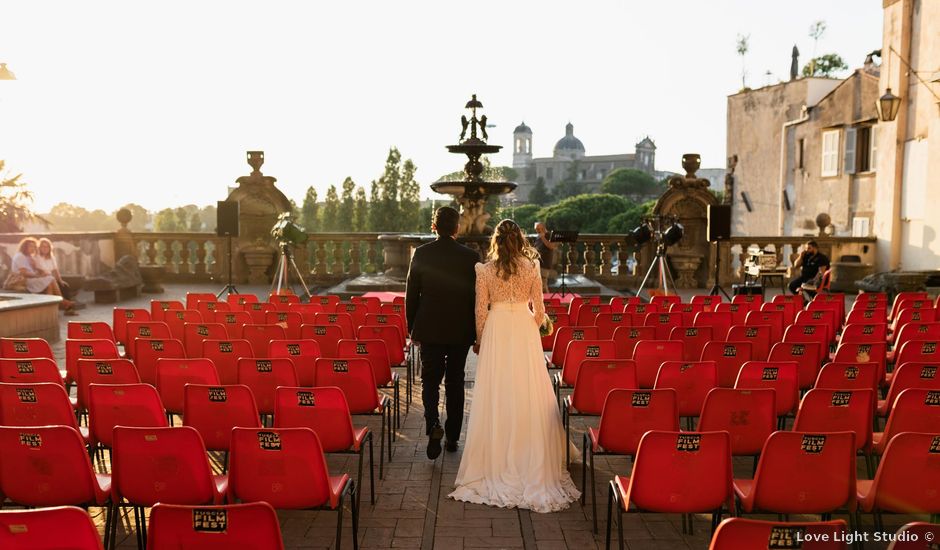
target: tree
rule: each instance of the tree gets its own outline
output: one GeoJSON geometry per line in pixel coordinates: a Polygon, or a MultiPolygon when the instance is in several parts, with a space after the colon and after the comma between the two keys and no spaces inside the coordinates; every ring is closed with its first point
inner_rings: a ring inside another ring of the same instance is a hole
{"type": "Polygon", "coordinates": [[[548,191],[543,177],[538,177],[535,184],[529,194],[528,200],[530,204],[537,205],[545,205],[549,203],[551,199],[550,195],[548,191]]]}
{"type": "Polygon", "coordinates": [[[346,231],[353,231],[354,199],[353,195],[356,187],[354,181],[348,176],[342,184],[342,190],[341,201],[339,209],[337,225],[339,230],[346,231]]]}
{"type": "Polygon", "coordinates": [[[625,211],[615,215],[608,221],[607,233],[618,234],[628,233],[638,226],[639,226],[645,216],[649,216],[652,212],[655,205],[656,201],[648,201],[644,203],[632,205],[625,211]]]}
{"type": "Polygon", "coordinates": [[[838,54],[832,53],[831,53],[812,58],[802,69],[802,76],[807,77],[833,77],[837,72],[848,69],[848,64],[838,54]]]}
{"type": "Polygon", "coordinates": [[[623,197],[609,194],[584,194],[565,199],[554,205],[541,209],[537,216],[552,229],[569,230],[577,230],[583,233],[607,233],[610,219],[627,210],[635,204],[623,197]]]}
{"type": "Polygon", "coordinates": [[[188,226],[189,218],[187,211],[184,207],[179,207],[175,209],[176,223],[177,231],[185,231],[188,226]]]}
{"type": "Polygon", "coordinates": [[[400,215],[400,230],[412,232],[419,230],[421,216],[420,211],[420,186],[414,177],[416,171],[416,167],[410,159],[406,159],[403,164],[401,170],[399,190],[400,200],[399,199],[400,215]]]}
{"type": "Polygon", "coordinates": [[[202,232],[202,228],[203,224],[200,216],[198,212],[192,212],[189,222],[189,231],[194,232],[202,232]]]}
{"type": "Polygon", "coordinates": [[[117,224],[116,219],[100,209],[89,211],[82,207],[64,203],[57,203],[45,217],[49,224],[57,231],[100,231],[113,230],[117,224]]]}
{"type": "Polygon", "coordinates": [[[353,231],[360,232],[366,231],[368,226],[369,206],[366,197],[365,191],[361,186],[356,188],[354,203],[353,224],[353,231]]]}
{"type": "Polygon", "coordinates": [[[2,173],[6,162],[0,159],[0,232],[21,232],[25,223],[36,220],[46,226],[50,225],[48,221],[34,213],[29,206],[33,199],[32,193],[26,189],[26,184],[20,181],[22,174],[11,176],[7,173],[2,173]]]}
{"type": "Polygon", "coordinates": [[[389,150],[383,175],[379,178],[378,183],[380,194],[380,199],[378,205],[373,205],[373,209],[378,207],[378,218],[379,226],[375,230],[382,231],[397,231],[400,227],[400,216],[399,193],[401,155],[397,148],[393,147],[389,150]]]}
{"type": "Polygon", "coordinates": [[[585,192],[585,186],[580,180],[579,176],[580,168],[580,160],[574,160],[568,164],[565,178],[556,185],[553,190],[553,195],[556,201],[582,194],[585,192]]]}
{"type": "Polygon", "coordinates": [[[512,208],[501,208],[498,213],[497,219],[512,219],[527,233],[532,231],[536,221],[539,221],[538,214],[541,209],[540,205],[532,204],[525,204],[512,208]]]}
{"type": "Polygon", "coordinates": [[[178,227],[177,223],[178,219],[173,209],[166,208],[156,213],[154,220],[154,230],[158,232],[176,232],[178,227]]]}
{"type": "Polygon", "coordinates": [[[376,232],[381,230],[381,216],[379,183],[374,179],[371,183],[369,201],[369,206],[368,227],[370,231],[376,232]]]}
{"type": "Polygon", "coordinates": [[[324,205],[323,220],[323,231],[336,231],[338,228],[338,219],[340,204],[335,185],[332,185],[328,188],[324,205]]]}
{"type": "Polygon", "coordinates": [[[301,208],[301,225],[309,232],[316,232],[319,228],[319,212],[318,197],[316,189],[311,185],[307,190],[301,208]]]}
{"type": "Polygon", "coordinates": [[[217,226],[217,206],[211,204],[201,208],[198,212],[204,224],[204,231],[211,232],[216,232],[217,226]]]}
{"type": "Polygon", "coordinates": [[[742,68],[742,89],[747,89],[746,80],[746,72],[745,57],[749,49],[749,35],[738,34],[736,42],[736,52],[741,56],[742,68]]]}
{"type": "Polygon", "coordinates": [[[664,186],[649,174],[640,170],[629,168],[619,168],[612,171],[606,176],[601,185],[601,192],[630,197],[638,197],[657,196],[665,191],[664,186]]]}

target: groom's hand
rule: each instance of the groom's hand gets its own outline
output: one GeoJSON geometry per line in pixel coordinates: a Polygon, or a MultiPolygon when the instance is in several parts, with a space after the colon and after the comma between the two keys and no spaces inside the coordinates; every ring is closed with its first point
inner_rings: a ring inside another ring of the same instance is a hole
{"type": "Polygon", "coordinates": [[[479,355],[480,347],[479,343],[474,343],[473,348],[473,353],[479,355]]]}

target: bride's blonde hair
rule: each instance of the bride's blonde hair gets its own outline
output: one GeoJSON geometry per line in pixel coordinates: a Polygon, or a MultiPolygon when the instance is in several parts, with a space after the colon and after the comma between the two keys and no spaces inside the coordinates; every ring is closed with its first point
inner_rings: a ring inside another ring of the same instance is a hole
{"type": "Polygon", "coordinates": [[[504,219],[497,225],[491,238],[487,259],[494,264],[498,275],[507,280],[516,272],[518,264],[517,260],[524,259],[535,261],[539,254],[530,244],[518,224],[509,219],[504,219]]]}

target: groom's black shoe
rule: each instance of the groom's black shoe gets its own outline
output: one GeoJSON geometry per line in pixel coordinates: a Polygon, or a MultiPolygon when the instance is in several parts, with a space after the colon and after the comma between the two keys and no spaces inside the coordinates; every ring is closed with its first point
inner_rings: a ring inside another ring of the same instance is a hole
{"type": "Polygon", "coordinates": [[[440,456],[442,449],[441,442],[444,436],[444,431],[440,424],[438,422],[430,429],[429,440],[427,447],[427,457],[432,460],[436,459],[440,456]]]}
{"type": "Polygon", "coordinates": [[[448,453],[452,453],[457,452],[458,448],[458,444],[457,441],[452,441],[448,439],[445,444],[445,449],[448,453]]]}

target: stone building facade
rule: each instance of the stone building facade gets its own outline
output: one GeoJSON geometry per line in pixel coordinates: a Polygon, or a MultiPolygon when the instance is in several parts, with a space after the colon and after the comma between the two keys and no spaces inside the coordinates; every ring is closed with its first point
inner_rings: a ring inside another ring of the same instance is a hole
{"type": "Polygon", "coordinates": [[[632,168],[644,171],[655,177],[655,144],[648,136],[635,145],[634,153],[588,156],[581,140],[574,136],[572,123],[567,123],[565,135],[555,144],[552,157],[540,158],[533,158],[532,139],[532,130],[523,121],[513,132],[513,167],[519,174],[517,180],[518,186],[514,193],[516,200],[527,201],[532,188],[540,177],[544,182],[547,190],[551,191],[556,185],[570,177],[583,185],[585,193],[599,191],[601,182],[613,170],[619,168],[632,168]]]}

